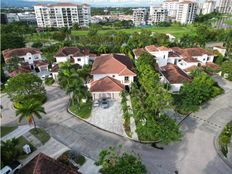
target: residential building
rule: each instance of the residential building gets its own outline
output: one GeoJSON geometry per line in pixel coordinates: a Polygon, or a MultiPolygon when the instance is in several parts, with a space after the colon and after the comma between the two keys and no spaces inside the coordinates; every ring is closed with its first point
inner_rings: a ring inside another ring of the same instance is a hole
{"type": "Polygon", "coordinates": [[[134,55],[134,58],[137,60],[143,52],[145,52],[147,51],[143,48],[136,48],[138,49],[133,49],[132,51],[134,55]]]}
{"type": "Polygon", "coordinates": [[[176,21],[181,23],[184,24],[188,24],[193,22],[195,18],[197,13],[198,5],[196,2],[186,1],[182,1],[184,2],[180,2],[178,6],[176,18],[176,21]]]}
{"type": "Polygon", "coordinates": [[[18,17],[17,13],[7,13],[6,15],[7,21],[7,23],[10,23],[20,21],[19,16],[18,17]]]}
{"type": "Polygon", "coordinates": [[[17,13],[18,16],[20,21],[24,21],[31,24],[36,24],[36,18],[34,13],[28,12],[24,12],[26,13],[17,13]]]}
{"type": "Polygon", "coordinates": [[[120,97],[120,92],[125,89],[123,88],[129,89],[129,87],[134,80],[134,78],[136,75],[134,71],[133,70],[133,65],[130,59],[126,56],[122,54],[107,54],[97,57],[95,60],[92,67],[91,75],[93,75],[93,80],[90,84],[90,91],[94,100],[96,99],[105,98],[110,98],[115,99],[120,97]]]}
{"type": "Polygon", "coordinates": [[[146,8],[136,8],[138,9],[133,9],[133,22],[135,26],[145,25],[147,24],[148,16],[148,12],[146,8]]]}
{"type": "Polygon", "coordinates": [[[3,56],[6,63],[13,57],[19,57],[23,63],[24,62],[25,62],[33,66],[31,67],[33,68],[34,61],[38,60],[42,60],[41,56],[41,52],[38,49],[34,48],[16,48],[14,49],[7,49],[2,51],[3,56]]]}
{"type": "Polygon", "coordinates": [[[82,66],[89,64],[92,59],[97,55],[93,54],[90,54],[90,51],[87,49],[83,49],[75,47],[63,47],[65,48],[61,48],[55,55],[56,63],[64,62],[69,61],[72,63],[78,64],[82,66]]]}
{"type": "Polygon", "coordinates": [[[178,92],[185,81],[186,82],[190,82],[191,80],[191,78],[182,70],[177,66],[173,64],[168,63],[166,66],[160,67],[160,71],[159,69],[160,75],[160,79],[161,83],[167,83],[169,84],[171,88],[170,89],[171,92],[178,92]]]}
{"type": "Polygon", "coordinates": [[[210,0],[206,0],[203,4],[202,10],[202,14],[205,14],[203,15],[214,12],[216,5],[216,1],[210,0]]]}
{"type": "Polygon", "coordinates": [[[176,18],[178,6],[179,6],[179,0],[167,0],[163,1],[161,5],[164,10],[165,8],[168,12],[168,16],[175,18],[176,18]]]}
{"type": "Polygon", "coordinates": [[[39,77],[45,76],[50,74],[48,70],[48,62],[44,60],[42,60],[41,53],[38,49],[34,48],[16,48],[14,49],[7,49],[2,51],[3,57],[6,63],[8,63],[10,59],[11,59],[14,57],[18,57],[20,60],[17,68],[13,71],[8,73],[9,76],[15,76],[20,73],[32,72],[36,72],[39,77]]]}
{"type": "Polygon", "coordinates": [[[232,14],[232,0],[220,0],[218,10],[218,12],[223,13],[225,13],[232,14]]]}
{"type": "Polygon", "coordinates": [[[222,46],[215,46],[214,45],[213,50],[217,50],[221,55],[222,53],[222,56],[225,56],[226,52],[226,48],[222,46]]]}
{"type": "Polygon", "coordinates": [[[150,6],[149,20],[149,24],[152,24],[160,22],[168,21],[168,12],[167,10],[160,7],[152,6],[150,6]]]}
{"type": "Polygon", "coordinates": [[[20,174],[80,174],[79,172],[56,160],[42,153],[40,153],[36,156],[19,170],[17,173],[20,174]]]}
{"type": "Polygon", "coordinates": [[[73,24],[78,23],[80,27],[88,27],[91,19],[90,10],[91,12],[90,6],[86,4],[82,4],[62,3],[58,3],[56,4],[43,5],[41,4],[35,5],[34,8],[35,13],[38,27],[53,27],[58,28],[67,27],[69,28],[73,26],[73,24]]]}

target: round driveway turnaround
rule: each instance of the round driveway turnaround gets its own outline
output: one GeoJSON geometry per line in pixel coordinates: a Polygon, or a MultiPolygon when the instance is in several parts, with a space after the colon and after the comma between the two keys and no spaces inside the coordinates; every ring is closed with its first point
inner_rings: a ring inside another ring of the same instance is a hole
{"type": "MultiPolygon", "coordinates": [[[[78,151],[95,160],[96,160],[101,149],[110,146],[124,145],[126,151],[133,151],[141,156],[142,161],[147,166],[148,173],[153,174],[174,174],[176,170],[181,174],[232,174],[232,169],[227,166],[217,154],[213,143],[215,137],[221,130],[228,120],[232,120],[232,104],[231,100],[232,96],[232,84],[228,90],[222,95],[211,101],[198,112],[184,121],[182,127],[184,135],[182,141],[171,144],[164,147],[164,150],[160,150],[153,148],[149,145],[146,145],[134,142],[127,139],[98,129],[88,124],[69,114],[66,110],[69,98],[64,92],[57,87],[47,87],[48,100],[44,105],[45,109],[47,113],[42,120],[36,120],[39,126],[45,128],[51,136],[73,149],[78,151]]],[[[13,118],[15,111],[11,108],[9,99],[4,95],[2,98],[2,104],[5,109],[2,110],[2,124],[6,124],[10,121],[4,118],[8,117],[13,118]]],[[[11,124],[16,123],[17,119],[11,119],[11,124]]]]}

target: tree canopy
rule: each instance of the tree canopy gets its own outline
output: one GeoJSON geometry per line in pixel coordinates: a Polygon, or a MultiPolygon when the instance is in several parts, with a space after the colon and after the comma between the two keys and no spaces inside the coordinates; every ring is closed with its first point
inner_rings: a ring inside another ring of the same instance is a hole
{"type": "Polygon", "coordinates": [[[31,73],[21,73],[12,78],[9,79],[5,85],[5,89],[11,100],[12,100],[15,102],[22,102],[26,100],[33,99],[35,99],[41,102],[44,102],[46,99],[46,92],[42,81],[38,76],[31,73]]]}

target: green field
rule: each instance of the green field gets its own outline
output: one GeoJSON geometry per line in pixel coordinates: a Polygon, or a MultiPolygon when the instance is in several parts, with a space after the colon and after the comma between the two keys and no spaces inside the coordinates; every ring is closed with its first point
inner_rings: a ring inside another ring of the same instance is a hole
{"type": "Polygon", "coordinates": [[[1,138],[2,137],[8,134],[18,128],[16,127],[18,126],[6,127],[4,126],[0,128],[1,129],[0,134],[1,138]]]}
{"type": "MultiPolygon", "coordinates": [[[[149,27],[143,28],[149,30],[153,32],[162,33],[168,33],[173,35],[178,38],[182,36],[184,34],[188,33],[192,33],[194,30],[193,26],[190,25],[186,26],[178,26],[172,25],[174,26],[166,27],[157,27],[151,26],[153,27],[149,27]]],[[[114,29],[102,30],[98,30],[98,34],[103,34],[107,32],[115,32],[115,31],[119,32],[123,32],[131,34],[132,33],[136,32],[140,32],[141,30],[141,28],[131,28],[129,29],[114,29]]],[[[88,32],[88,30],[81,30],[77,31],[72,31],[72,35],[80,36],[82,35],[86,35],[88,32]]]]}
{"type": "Polygon", "coordinates": [[[231,25],[232,25],[232,19],[228,20],[225,20],[224,23],[231,25]]]}

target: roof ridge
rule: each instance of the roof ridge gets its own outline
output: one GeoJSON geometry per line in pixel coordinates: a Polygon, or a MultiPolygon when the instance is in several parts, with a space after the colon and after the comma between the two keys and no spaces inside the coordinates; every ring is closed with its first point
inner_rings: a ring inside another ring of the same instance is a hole
{"type": "MultiPolygon", "coordinates": [[[[124,70],[125,68],[129,69],[126,65],[121,62],[114,57],[115,54],[111,54],[114,60],[115,60],[124,66],[124,70]]],[[[117,54],[116,53],[116,55],[117,55],[117,54]]],[[[123,56],[124,56],[124,55],[123,54],[123,56]]]]}
{"type": "Polygon", "coordinates": [[[120,81],[109,76],[105,76],[111,79],[116,85],[119,86],[120,88],[122,88],[117,82],[120,82],[121,83],[120,81]],[[117,81],[117,82],[116,82],[117,81]]]}
{"type": "Polygon", "coordinates": [[[40,152],[36,161],[34,169],[32,174],[37,174],[35,173],[37,170],[38,165],[37,167],[37,165],[41,157],[42,152],[41,154],[40,152]]]}

